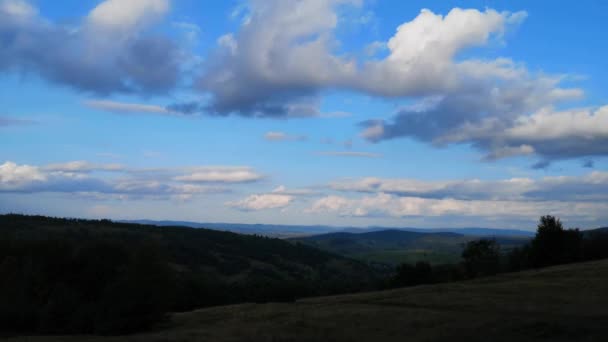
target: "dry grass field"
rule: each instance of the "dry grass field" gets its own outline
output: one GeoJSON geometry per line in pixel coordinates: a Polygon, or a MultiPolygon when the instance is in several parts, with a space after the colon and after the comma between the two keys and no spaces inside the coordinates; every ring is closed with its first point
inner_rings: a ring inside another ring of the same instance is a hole
{"type": "Polygon", "coordinates": [[[8,341],[50,342],[55,341],[291,341],[608,341],[608,260],[547,268],[542,270],[508,274],[477,280],[340,296],[312,298],[290,303],[245,304],[204,309],[172,315],[169,321],[155,331],[126,336],[45,336],[11,337],[8,341]]]}

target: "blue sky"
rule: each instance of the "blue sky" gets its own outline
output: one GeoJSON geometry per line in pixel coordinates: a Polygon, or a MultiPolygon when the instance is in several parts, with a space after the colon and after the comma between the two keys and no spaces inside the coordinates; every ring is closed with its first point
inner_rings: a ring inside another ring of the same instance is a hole
{"type": "Polygon", "coordinates": [[[79,217],[122,219],[168,219],[216,222],[441,227],[484,226],[532,229],[540,214],[559,215],[568,226],[595,227],[608,223],[608,163],[607,48],[602,43],[608,27],[603,17],[608,5],[600,0],[557,5],[548,1],[441,1],[285,0],[222,1],[164,0],[48,1],[0,0],[0,211],[79,217]]]}

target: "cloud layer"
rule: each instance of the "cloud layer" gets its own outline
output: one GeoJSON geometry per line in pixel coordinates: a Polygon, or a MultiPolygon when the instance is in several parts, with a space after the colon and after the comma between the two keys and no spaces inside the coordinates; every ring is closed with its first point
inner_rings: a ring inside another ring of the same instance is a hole
{"type": "Polygon", "coordinates": [[[230,191],[229,185],[260,180],[263,177],[248,167],[205,166],[163,169],[136,169],[117,164],[96,164],[84,161],[77,161],[39,166],[27,165],[21,165],[8,161],[0,165],[0,192],[19,193],[53,192],[60,193],[72,193],[93,198],[101,199],[116,198],[120,199],[137,198],[154,198],[163,199],[170,198],[182,200],[189,199],[195,195],[226,192],[230,191]]]}
{"type": "Polygon", "coordinates": [[[293,196],[289,195],[273,193],[269,193],[267,194],[257,194],[251,195],[241,200],[229,202],[226,203],[227,206],[235,208],[244,211],[255,211],[269,209],[283,208],[287,206],[292,202],[293,196]]]}
{"type": "Polygon", "coordinates": [[[589,221],[608,219],[608,173],[596,171],[582,176],[543,177],[539,179],[523,178],[515,178],[500,180],[480,180],[476,179],[439,181],[424,181],[416,179],[386,179],[371,177],[359,179],[337,181],[329,184],[328,188],[338,193],[318,198],[312,202],[307,210],[310,213],[329,213],[352,217],[390,217],[397,218],[422,216],[475,217],[493,219],[521,217],[531,219],[548,213],[578,220],[589,221]]]}
{"type": "Polygon", "coordinates": [[[341,196],[327,196],[315,201],[308,210],[309,213],[334,213],[342,216],[361,217],[388,217],[399,218],[420,216],[424,217],[445,216],[458,216],[488,218],[498,219],[503,218],[526,218],[531,219],[547,213],[567,218],[574,218],[593,221],[598,218],[605,219],[608,206],[604,203],[587,202],[583,203],[551,201],[530,202],[514,201],[482,201],[476,200],[470,201],[451,199],[432,199],[416,197],[401,197],[383,193],[357,198],[349,198],[341,196]]]}
{"type": "Polygon", "coordinates": [[[415,179],[386,179],[371,177],[354,180],[338,181],[329,184],[330,189],[341,192],[349,192],[387,194],[403,197],[417,197],[429,199],[485,200],[496,201],[599,201],[608,202],[608,172],[595,171],[583,176],[560,176],[544,177],[539,179],[523,178],[513,178],[501,180],[480,180],[476,179],[441,181],[423,181],[415,179]]]}

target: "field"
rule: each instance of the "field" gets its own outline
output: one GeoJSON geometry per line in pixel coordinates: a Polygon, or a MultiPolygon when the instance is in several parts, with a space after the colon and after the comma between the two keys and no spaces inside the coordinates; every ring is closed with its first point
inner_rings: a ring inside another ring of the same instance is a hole
{"type": "Polygon", "coordinates": [[[303,341],[606,341],[608,331],[608,260],[566,265],[470,281],[340,296],[311,298],[291,303],[247,304],[210,308],[172,315],[169,321],[155,331],[136,335],[114,337],[80,336],[65,337],[57,336],[15,337],[7,339],[14,342],[25,341],[39,342],[54,341],[303,341]]]}

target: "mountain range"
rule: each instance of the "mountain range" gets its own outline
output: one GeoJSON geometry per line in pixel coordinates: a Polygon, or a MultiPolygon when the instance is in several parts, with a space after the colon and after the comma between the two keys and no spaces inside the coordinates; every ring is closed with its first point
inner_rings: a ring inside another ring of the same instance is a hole
{"type": "Polygon", "coordinates": [[[123,220],[119,222],[133,223],[162,226],[182,226],[196,228],[203,228],[228,231],[246,234],[253,234],[284,238],[293,237],[297,237],[339,232],[360,233],[388,230],[396,230],[409,232],[428,233],[453,233],[468,236],[490,236],[494,237],[509,236],[533,237],[535,233],[534,231],[515,229],[491,228],[478,227],[444,228],[388,227],[377,226],[365,227],[344,227],[324,225],[287,225],[265,224],[218,223],[164,220],[154,220],[141,219],[137,220],[123,220]]]}

